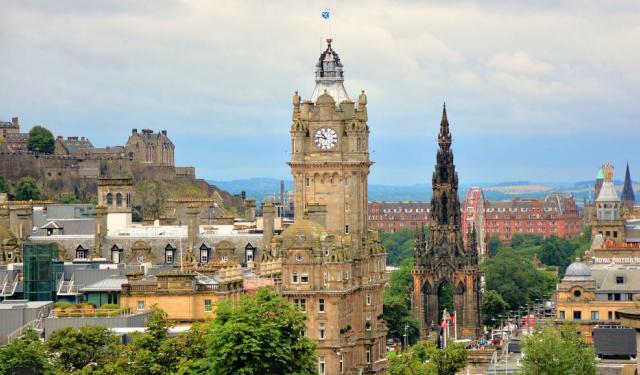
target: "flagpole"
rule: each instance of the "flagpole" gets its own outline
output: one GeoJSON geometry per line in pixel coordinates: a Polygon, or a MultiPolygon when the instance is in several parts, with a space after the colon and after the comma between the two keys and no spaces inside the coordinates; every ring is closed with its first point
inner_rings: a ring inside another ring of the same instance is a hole
{"type": "Polygon", "coordinates": [[[457,312],[458,311],[454,310],[454,340],[457,341],[457,312]]]}

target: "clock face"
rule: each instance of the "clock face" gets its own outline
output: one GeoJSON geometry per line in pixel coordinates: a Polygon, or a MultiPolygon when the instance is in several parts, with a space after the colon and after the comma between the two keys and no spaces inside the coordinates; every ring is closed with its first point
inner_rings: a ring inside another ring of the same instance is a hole
{"type": "Polygon", "coordinates": [[[321,128],[316,131],[314,138],[315,143],[317,147],[323,150],[329,150],[333,148],[337,145],[337,135],[334,129],[328,128],[321,128]]]}

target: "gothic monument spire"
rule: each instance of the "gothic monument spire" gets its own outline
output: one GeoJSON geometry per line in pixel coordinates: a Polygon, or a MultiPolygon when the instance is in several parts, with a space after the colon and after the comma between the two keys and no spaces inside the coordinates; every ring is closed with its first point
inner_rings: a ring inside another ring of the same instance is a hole
{"type": "Polygon", "coordinates": [[[474,338],[479,335],[481,326],[480,311],[480,274],[478,263],[477,241],[469,241],[469,247],[465,248],[462,235],[460,201],[458,191],[458,180],[451,148],[452,140],[446,107],[443,108],[438,139],[439,147],[436,156],[436,163],[432,178],[432,197],[430,210],[431,220],[430,236],[426,241],[422,233],[416,237],[413,277],[414,281],[414,312],[421,325],[421,337],[428,337],[429,331],[438,329],[440,317],[445,306],[440,303],[446,300],[441,294],[451,289],[453,293],[453,308],[456,312],[464,336],[474,338]]]}

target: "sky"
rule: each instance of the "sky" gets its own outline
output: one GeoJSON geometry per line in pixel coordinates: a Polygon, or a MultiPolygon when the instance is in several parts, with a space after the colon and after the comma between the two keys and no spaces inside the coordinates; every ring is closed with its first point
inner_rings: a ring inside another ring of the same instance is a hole
{"type": "Polygon", "coordinates": [[[462,183],[513,181],[572,181],[593,179],[603,161],[614,162],[620,179],[626,161],[640,180],[640,4],[637,0],[439,1],[89,1],[0,1],[0,83],[0,120],[18,116],[24,129],[40,123],[57,135],[89,137],[96,147],[124,144],[132,128],[166,129],[176,148],[176,164],[196,166],[198,177],[221,180],[255,177],[290,178],[287,162],[293,91],[299,91],[303,99],[312,96],[315,66],[326,36],[330,36],[344,66],[346,90],[354,100],[362,89],[368,95],[371,158],[375,161],[369,182],[393,185],[428,183],[435,163],[436,141],[442,105],[446,100],[456,165],[462,183]],[[328,8],[331,15],[328,22],[320,14],[328,8]]]}

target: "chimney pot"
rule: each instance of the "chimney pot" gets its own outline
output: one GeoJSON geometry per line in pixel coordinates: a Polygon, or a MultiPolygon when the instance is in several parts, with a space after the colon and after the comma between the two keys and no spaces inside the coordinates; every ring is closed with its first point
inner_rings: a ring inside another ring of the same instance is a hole
{"type": "Polygon", "coordinates": [[[14,117],[12,118],[12,122],[15,126],[19,126],[19,121],[18,117],[14,117]]]}

